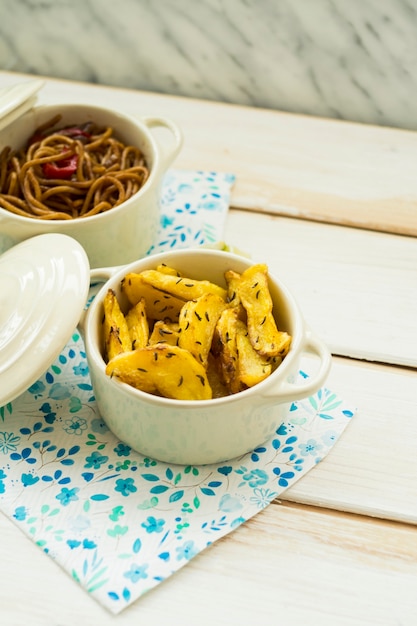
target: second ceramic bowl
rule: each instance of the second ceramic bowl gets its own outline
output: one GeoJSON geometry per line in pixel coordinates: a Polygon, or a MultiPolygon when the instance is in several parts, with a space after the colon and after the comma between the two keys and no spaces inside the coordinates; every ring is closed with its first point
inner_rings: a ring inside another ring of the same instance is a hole
{"type": "Polygon", "coordinates": [[[102,322],[103,316],[103,299],[109,288],[114,290],[123,307],[127,307],[121,288],[121,281],[128,272],[140,272],[146,269],[154,269],[159,263],[164,263],[195,279],[205,279],[226,287],[224,272],[230,269],[241,272],[253,264],[252,260],[227,252],[205,249],[190,249],[163,253],[145,258],[117,270],[98,270],[92,273],[92,280],[106,280],[86,314],[82,326],[90,372],[99,411],[110,429],[124,442],[144,455],[167,462],[189,465],[221,462],[244,454],[265,442],[286,419],[291,403],[314,393],[323,385],[330,367],[331,357],[327,347],[307,327],[300,310],[291,293],[278,277],[270,275],[269,286],[274,306],[274,315],[279,329],[287,331],[292,337],[291,349],[280,365],[268,378],[249,389],[226,397],[196,401],[179,401],[146,393],[108,376],[105,371],[106,366],[103,354],[102,322]],[[300,359],[303,353],[313,353],[317,358],[318,366],[314,375],[301,383],[297,382],[300,359]]]}

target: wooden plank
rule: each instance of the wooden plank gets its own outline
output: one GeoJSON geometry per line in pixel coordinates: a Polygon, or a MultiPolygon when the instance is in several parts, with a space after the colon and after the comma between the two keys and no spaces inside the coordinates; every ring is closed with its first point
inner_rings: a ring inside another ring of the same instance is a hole
{"type": "MultiPolygon", "coordinates": [[[[39,103],[74,102],[90,102],[125,111],[134,115],[165,115],[175,120],[183,129],[185,138],[184,147],[175,164],[180,168],[216,170],[233,172],[238,176],[232,199],[233,206],[321,221],[359,226],[365,228],[417,236],[417,179],[415,175],[415,163],[417,159],[417,133],[408,131],[305,116],[260,109],[145,92],[49,79],[39,95],[39,103]]],[[[0,85],[12,84],[33,77],[21,74],[0,72],[0,85]]]]}
{"type": "Polygon", "coordinates": [[[309,324],[329,346],[334,354],[395,364],[417,367],[417,242],[414,238],[272,216],[230,210],[225,230],[225,240],[247,251],[254,258],[267,262],[271,270],[284,281],[296,298],[309,324]]]}
{"type": "Polygon", "coordinates": [[[312,504],[335,509],[417,524],[416,478],[417,474],[417,372],[378,365],[373,365],[335,358],[326,386],[357,408],[357,413],[326,458],[294,485],[284,492],[283,499],[306,504],[312,504]]]}
{"type": "Polygon", "coordinates": [[[0,571],[0,614],[2,623],[11,626],[49,626],[53,623],[68,626],[76,624],[125,625],[145,623],[149,626],[196,626],[226,626],[242,624],[284,624],[288,626],[303,624],[326,626],[390,626],[415,624],[417,609],[415,582],[417,574],[417,529],[409,526],[300,506],[272,504],[254,518],[192,560],[188,565],[116,617],[109,614],[97,604],[47,556],[7,520],[0,516],[0,545],[2,549],[2,567],[0,571]]]}
{"type": "MultiPolygon", "coordinates": [[[[350,625],[415,624],[417,613],[415,578],[417,573],[415,477],[417,473],[416,371],[341,360],[336,358],[327,385],[360,410],[327,458],[283,495],[284,505],[275,504],[191,561],[189,565],[118,617],[110,616],[4,517],[0,517],[1,572],[0,577],[0,615],[2,624],[48,626],[53,620],[65,626],[75,623],[128,624],[136,622],[191,625],[265,623],[350,625]],[[323,507],[368,514],[374,518],[335,512],[323,507]],[[291,500],[305,505],[288,505],[291,500]]],[[[41,101],[75,101],[98,102],[136,114],[168,115],[184,128],[186,142],[176,166],[233,171],[238,175],[233,201],[247,209],[287,213],[313,220],[333,221],[416,235],[415,134],[177,98],[51,80],[41,95],[41,101]]],[[[277,217],[230,211],[226,236],[234,235],[232,242],[274,265],[296,295],[312,327],[340,354],[415,366],[416,240],[277,217]]],[[[0,73],[0,84],[17,82],[19,75],[0,73]]]]}

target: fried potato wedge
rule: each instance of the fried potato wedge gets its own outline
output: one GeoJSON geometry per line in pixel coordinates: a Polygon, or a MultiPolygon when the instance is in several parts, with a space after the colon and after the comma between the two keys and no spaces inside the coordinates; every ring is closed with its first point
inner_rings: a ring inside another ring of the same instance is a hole
{"type": "Polygon", "coordinates": [[[291,338],[289,334],[278,330],[272,311],[273,305],[268,285],[268,270],[266,264],[255,264],[243,272],[237,286],[238,295],[247,313],[247,323],[250,340],[255,350],[261,354],[269,357],[285,355],[289,349],[291,338]]]}
{"type": "Polygon", "coordinates": [[[237,393],[260,382],[270,375],[272,371],[272,365],[268,358],[257,352],[253,347],[250,340],[246,324],[239,317],[239,307],[228,309],[222,314],[216,329],[217,348],[219,352],[218,356],[221,367],[221,379],[226,387],[233,393],[237,393]]]}
{"type": "Polygon", "coordinates": [[[217,294],[211,293],[206,293],[195,300],[191,300],[185,303],[180,313],[179,320],[179,338],[178,345],[187,350],[202,364],[206,367],[208,357],[211,347],[214,333],[219,317],[227,306],[225,300],[217,294]]]}
{"type": "Polygon", "coordinates": [[[178,345],[179,337],[179,327],[177,323],[165,322],[160,320],[155,322],[152,332],[149,338],[149,344],[152,345],[159,343],[166,343],[170,345],[178,345]]]}
{"type": "Polygon", "coordinates": [[[131,345],[132,349],[136,349],[144,347],[148,344],[149,338],[149,325],[146,312],[146,306],[145,299],[141,298],[137,304],[131,307],[125,316],[131,340],[131,345]]]}
{"type": "Polygon", "coordinates": [[[238,378],[241,384],[241,389],[254,386],[269,376],[272,371],[272,365],[269,360],[254,349],[248,335],[248,331],[246,326],[242,321],[238,320],[236,330],[236,344],[238,356],[238,378]]]}
{"type": "Polygon", "coordinates": [[[179,277],[183,276],[183,274],[174,268],[169,266],[165,264],[159,264],[156,268],[156,270],[164,274],[166,274],[174,276],[179,277]]]}
{"type": "Polygon", "coordinates": [[[180,311],[185,301],[161,290],[155,287],[144,280],[142,274],[136,273],[128,273],[122,281],[122,290],[129,302],[133,305],[137,304],[142,297],[145,301],[147,314],[150,319],[160,320],[168,319],[172,321],[178,321],[180,311]]]}
{"type": "Polygon", "coordinates": [[[233,270],[227,270],[224,275],[226,280],[227,286],[227,299],[229,303],[233,306],[238,306],[240,302],[239,297],[238,291],[238,287],[241,277],[241,275],[233,270]]]}
{"type": "Polygon", "coordinates": [[[225,300],[227,296],[227,290],[218,285],[205,280],[197,280],[181,276],[180,277],[155,270],[144,270],[141,274],[143,280],[150,285],[156,288],[171,294],[176,297],[185,300],[183,301],[193,300],[207,293],[213,293],[218,295],[225,300]]]}
{"type": "Polygon", "coordinates": [[[107,364],[106,373],[111,376],[115,376],[122,381],[136,388],[146,392],[161,395],[168,398],[183,400],[203,400],[212,398],[212,391],[209,384],[205,368],[187,351],[177,346],[172,346],[168,344],[160,343],[151,346],[117,355],[107,364]]]}
{"type": "Polygon", "coordinates": [[[209,383],[212,390],[212,397],[217,398],[224,397],[230,395],[230,391],[224,383],[223,383],[219,369],[217,360],[211,352],[208,356],[208,361],[206,370],[209,383]]]}
{"type": "Polygon", "coordinates": [[[132,349],[132,343],[127,322],[120,308],[115,292],[110,288],[106,294],[103,301],[104,312],[103,323],[105,350],[108,360],[112,359],[116,355],[132,349]]]}
{"type": "Polygon", "coordinates": [[[238,313],[236,308],[226,308],[222,313],[219,319],[216,327],[213,345],[213,349],[218,359],[220,377],[224,385],[229,389],[231,393],[235,393],[240,390],[240,385],[238,375],[238,355],[236,337],[238,313]]]}

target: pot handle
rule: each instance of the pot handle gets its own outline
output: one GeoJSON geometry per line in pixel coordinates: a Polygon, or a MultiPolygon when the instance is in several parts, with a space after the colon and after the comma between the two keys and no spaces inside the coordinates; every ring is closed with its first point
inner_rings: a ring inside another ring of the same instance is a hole
{"type": "MultiPolygon", "coordinates": [[[[116,266],[112,267],[107,267],[97,268],[90,270],[90,289],[94,284],[99,283],[104,283],[112,277],[122,266],[116,266]]],[[[84,334],[85,323],[89,305],[91,300],[91,295],[87,302],[85,307],[81,313],[80,318],[78,323],[78,327],[81,333],[84,334]]]]}
{"type": "Polygon", "coordinates": [[[303,348],[303,352],[312,354],[318,357],[320,362],[318,369],[311,378],[306,378],[302,384],[283,381],[279,383],[279,391],[269,390],[271,391],[262,394],[264,398],[279,400],[281,402],[287,402],[296,401],[307,397],[317,392],[327,378],[331,365],[331,354],[326,345],[311,331],[307,329],[305,344],[303,348]]]}
{"type": "Polygon", "coordinates": [[[164,151],[162,157],[162,169],[166,170],[171,164],[179,153],[183,143],[183,136],[182,132],[175,122],[169,119],[164,117],[144,116],[140,118],[149,129],[161,127],[170,130],[174,138],[174,144],[168,147],[164,147],[164,151]]]}

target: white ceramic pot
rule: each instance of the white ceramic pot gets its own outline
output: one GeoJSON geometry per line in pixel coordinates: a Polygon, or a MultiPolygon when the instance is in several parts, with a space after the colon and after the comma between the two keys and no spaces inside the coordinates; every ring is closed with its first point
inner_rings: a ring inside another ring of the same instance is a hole
{"type": "Polygon", "coordinates": [[[103,354],[102,322],[103,314],[103,298],[109,288],[113,288],[123,306],[127,306],[120,289],[121,279],[129,272],[155,268],[158,263],[165,263],[196,279],[206,279],[225,286],[224,273],[228,268],[240,272],[253,264],[252,260],[221,251],[204,249],[190,249],[159,254],[145,258],[123,268],[92,271],[92,280],[106,280],[86,314],[82,324],[89,367],[99,411],[110,429],[123,441],[134,449],[150,457],[167,462],[189,465],[215,463],[240,456],[264,443],[287,418],[291,403],[314,393],[323,385],[330,367],[331,357],[326,347],[307,327],[294,298],[278,278],[270,275],[270,289],[274,304],[274,314],[279,328],[291,334],[292,340],[290,351],[281,364],[270,377],[248,390],[226,397],[203,401],[179,401],[156,396],[143,392],[106,375],[103,354]],[[307,352],[316,355],[318,362],[316,373],[310,378],[297,383],[300,356],[307,352]]]}
{"type": "Polygon", "coordinates": [[[0,124],[0,152],[6,145],[15,148],[22,147],[38,126],[49,120],[59,112],[62,116],[61,125],[74,125],[92,121],[101,126],[112,126],[117,136],[125,143],[134,145],[142,150],[151,174],[140,190],[128,200],[106,212],[88,217],[69,220],[43,220],[20,216],[0,207],[0,254],[23,240],[46,233],[59,233],[71,236],[81,244],[87,253],[91,267],[114,266],[125,264],[144,256],[155,241],[159,217],[159,193],[162,177],[180,150],[182,143],[181,131],[172,120],[161,117],[145,117],[137,118],[97,106],[77,104],[60,104],[48,106],[34,106],[21,115],[14,114],[11,122],[0,124]],[[157,127],[167,129],[170,139],[161,144],[161,131],[158,139],[153,131],[157,127]]]}

